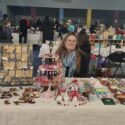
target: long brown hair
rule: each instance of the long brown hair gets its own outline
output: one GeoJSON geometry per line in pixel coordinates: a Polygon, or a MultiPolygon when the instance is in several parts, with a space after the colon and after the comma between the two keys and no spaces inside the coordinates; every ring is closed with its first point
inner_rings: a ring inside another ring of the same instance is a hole
{"type": "MultiPolygon", "coordinates": [[[[60,58],[61,59],[62,54],[65,55],[69,54],[68,53],[68,51],[65,46],[65,43],[69,36],[73,36],[76,37],[76,41],[77,39],[77,35],[73,32],[69,33],[68,33],[62,41],[55,54],[57,54],[60,58]]],[[[78,41],[77,41],[75,49],[76,53],[76,71],[79,72],[81,67],[80,65],[81,61],[81,56],[78,44],[78,41]]]]}

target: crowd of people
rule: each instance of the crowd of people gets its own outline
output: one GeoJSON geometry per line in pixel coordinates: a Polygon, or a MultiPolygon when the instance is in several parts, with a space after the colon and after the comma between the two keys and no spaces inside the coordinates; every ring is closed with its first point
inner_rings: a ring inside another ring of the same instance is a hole
{"type": "MultiPolygon", "coordinates": [[[[19,36],[19,43],[27,43],[27,36],[28,32],[27,32],[29,28],[33,27],[34,29],[38,29],[43,32],[43,38],[42,42],[44,43],[47,41],[45,40],[53,41],[54,39],[54,31],[58,32],[59,34],[58,36],[62,41],[60,45],[56,51],[55,54],[59,56],[59,58],[61,61],[64,68],[65,76],[68,77],[87,77],[88,75],[89,70],[89,66],[91,50],[91,45],[90,45],[88,33],[87,34],[86,28],[82,28],[78,33],[78,23],[73,20],[68,20],[66,23],[65,19],[61,24],[57,19],[53,20],[50,20],[49,16],[46,16],[44,20],[42,22],[39,17],[37,21],[32,20],[28,21],[26,17],[22,17],[20,21],[19,22],[19,30],[18,28],[19,36]]],[[[5,17],[1,20],[0,27],[0,43],[4,43],[3,42],[7,43],[11,43],[13,42],[11,22],[5,17]]],[[[124,34],[122,28],[118,28],[116,29],[111,27],[110,26],[108,30],[105,30],[105,26],[101,27],[96,21],[96,23],[91,25],[89,31],[89,33],[93,34],[94,33],[99,33],[107,31],[114,33],[120,34],[124,34]]]]}
{"type": "MultiPolygon", "coordinates": [[[[18,25],[18,29],[15,30],[18,30],[19,36],[19,43],[27,43],[27,33],[28,29],[34,29],[34,31],[37,29],[43,32],[43,39],[40,41],[43,41],[44,44],[46,40],[48,40],[53,41],[54,39],[54,31],[58,32],[58,37],[62,39],[65,34],[69,32],[77,32],[77,22],[73,20],[69,20],[68,22],[64,20],[61,22],[57,21],[59,20],[55,18],[56,19],[50,19],[49,15],[48,17],[47,15],[41,22],[41,20],[39,17],[38,19],[32,18],[28,19],[28,18],[24,16],[23,15],[19,21],[18,25]]],[[[1,19],[0,22],[0,32],[2,32],[1,37],[0,35],[1,42],[5,42],[5,38],[7,43],[8,40],[8,42],[12,42],[12,31],[14,30],[13,26],[12,26],[10,21],[8,19],[7,17],[3,17],[2,21],[1,19]],[[10,34],[6,34],[3,30],[8,28],[10,32],[11,30],[10,34]],[[11,35],[11,39],[7,39],[8,36],[6,37],[5,35],[11,35]],[[8,24],[8,20],[9,22],[9,27],[8,24]],[[4,35],[2,35],[3,33],[4,35]]]]}
{"type": "MultiPolygon", "coordinates": [[[[27,43],[28,40],[27,39],[28,29],[34,29],[34,31],[37,29],[43,33],[43,39],[41,40],[44,44],[46,41],[46,40],[53,41],[54,39],[54,31],[58,32],[58,38],[62,39],[66,34],[70,32],[74,32],[76,33],[80,31],[79,29],[83,28],[87,29],[87,34],[93,34],[93,33],[97,34],[101,34],[106,32],[106,31],[110,32],[112,29],[112,33],[121,34],[125,34],[124,31],[124,27],[120,26],[114,27],[113,26],[107,27],[103,24],[99,24],[99,21],[94,22],[96,23],[91,24],[90,28],[89,28],[82,24],[81,26],[79,22],[80,21],[73,19],[75,20],[68,19],[70,20],[62,20],[60,23],[57,18],[52,19],[51,20],[49,16],[47,16],[42,20],[39,18],[27,18],[26,16],[22,16],[22,17],[19,21],[18,26],[18,30],[17,28],[19,35],[19,43],[27,43]]],[[[0,42],[8,42],[12,43],[13,41],[12,33],[14,30],[12,25],[11,27],[11,21],[8,20],[7,16],[4,15],[2,20],[0,22],[0,42]]]]}

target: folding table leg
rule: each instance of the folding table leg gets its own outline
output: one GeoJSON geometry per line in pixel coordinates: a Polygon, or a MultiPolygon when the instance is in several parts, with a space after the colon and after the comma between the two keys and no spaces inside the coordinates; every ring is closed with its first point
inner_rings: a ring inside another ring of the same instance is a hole
{"type": "Polygon", "coordinates": [[[122,74],[122,79],[123,77],[123,72],[122,65],[120,65],[121,70],[122,74]]]}
{"type": "Polygon", "coordinates": [[[112,76],[113,77],[114,77],[117,71],[121,64],[120,62],[112,76]]]}

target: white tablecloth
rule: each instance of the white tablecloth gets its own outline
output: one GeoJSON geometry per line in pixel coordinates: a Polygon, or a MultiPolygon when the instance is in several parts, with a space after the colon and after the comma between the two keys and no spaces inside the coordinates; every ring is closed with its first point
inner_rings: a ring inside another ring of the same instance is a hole
{"type": "Polygon", "coordinates": [[[25,104],[15,105],[12,103],[11,105],[7,105],[3,104],[3,100],[0,100],[0,125],[46,125],[124,125],[125,123],[125,105],[118,104],[114,105],[103,105],[103,103],[99,100],[94,101],[90,102],[83,106],[73,107],[75,106],[70,106],[64,107],[66,106],[60,106],[55,103],[57,102],[46,103],[41,101],[41,98],[40,98],[36,100],[36,104],[25,104]]]}
{"type": "Polygon", "coordinates": [[[58,106],[55,104],[43,104],[41,103],[33,105],[31,104],[19,105],[21,106],[12,105],[6,106],[8,105],[0,105],[0,125],[44,125],[124,125],[125,121],[125,106],[120,105],[110,106],[106,106],[104,105],[100,102],[92,102],[94,103],[89,103],[85,106],[81,107],[68,107],[58,106]]]}
{"type": "MultiPolygon", "coordinates": [[[[41,46],[42,42],[42,32],[38,32],[36,33],[32,34],[34,33],[28,33],[27,38],[27,43],[36,44],[40,44],[41,46]]],[[[12,33],[14,43],[19,43],[19,33],[12,33]]]]}

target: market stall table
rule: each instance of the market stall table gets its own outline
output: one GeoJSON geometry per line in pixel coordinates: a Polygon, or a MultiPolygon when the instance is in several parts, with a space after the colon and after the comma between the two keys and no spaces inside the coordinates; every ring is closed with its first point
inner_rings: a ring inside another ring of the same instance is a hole
{"type": "MultiPolygon", "coordinates": [[[[9,105],[5,105],[3,101],[4,100],[0,100],[0,125],[17,125],[18,122],[18,125],[43,125],[124,125],[125,121],[125,105],[118,104],[114,105],[103,105],[103,103],[99,100],[91,101],[86,104],[87,105],[81,106],[76,106],[78,107],[70,106],[63,106],[57,105],[57,103],[53,101],[49,103],[40,101],[42,100],[41,97],[36,99],[36,103],[34,104],[24,104],[16,105],[13,103],[12,103],[9,105]]],[[[9,101],[14,101],[14,99],[9,101]]]]}
{"type": "MultiPolygon", "coordinates": [[[[27,38],[28,36],[27,40],[28,38],[27,43],[36,44],[40,44],[41,46],[42,42],[42,32],[38,32],[34,33],[28,33],[28,34],[27,38]]],[[[19,43],[19,33],[12,33],[13,39],[14,44],[15,43],[19,43]]]]}

